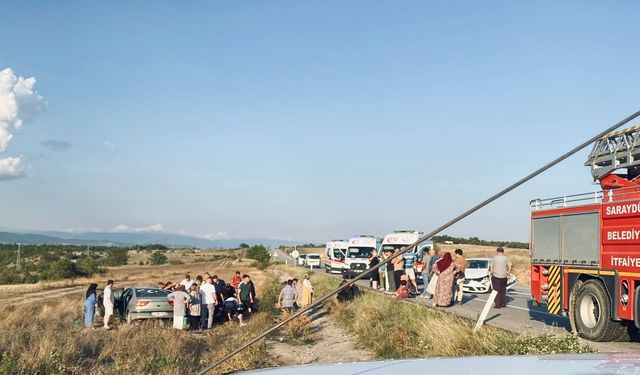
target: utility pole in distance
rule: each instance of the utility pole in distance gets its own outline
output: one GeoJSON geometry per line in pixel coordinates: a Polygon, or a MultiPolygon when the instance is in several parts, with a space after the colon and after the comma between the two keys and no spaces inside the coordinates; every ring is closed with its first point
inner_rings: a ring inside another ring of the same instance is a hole
{"type": "Polygon", "coordinates": [[[21,268],[21,245],[19,242],[17,245],[18,247],[17,252],[16,269],[17,270],[19,271],[21,268]]]}

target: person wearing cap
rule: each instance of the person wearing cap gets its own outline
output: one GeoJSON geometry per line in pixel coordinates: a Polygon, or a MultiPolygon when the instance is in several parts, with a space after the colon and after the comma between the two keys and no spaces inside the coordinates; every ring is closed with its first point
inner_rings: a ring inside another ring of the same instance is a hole
{"type": "Polygon", "coordinates": [[[497,254],[492,259],[489,266],[489,273],[491,277],[492,287],[497,293],[494,305],[494,308],[501,308],[506,307],[506,292],[507,280],[512,268],[512,263],[507,256],[504,255],[504,248],[499,246],[496,250],[497,254]]]}

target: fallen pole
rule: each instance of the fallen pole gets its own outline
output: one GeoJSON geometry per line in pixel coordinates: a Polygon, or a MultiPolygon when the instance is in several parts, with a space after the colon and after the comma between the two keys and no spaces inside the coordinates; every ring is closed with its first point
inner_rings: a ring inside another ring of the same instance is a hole
{"type": "Polygon", "coordinates": [[[492,290],[484,307],[474,328],[474,332],[477,332],[483,325],[491,308],[491,306],[494,302],[497,295],[497,291],[493,290],[492,290]]]}

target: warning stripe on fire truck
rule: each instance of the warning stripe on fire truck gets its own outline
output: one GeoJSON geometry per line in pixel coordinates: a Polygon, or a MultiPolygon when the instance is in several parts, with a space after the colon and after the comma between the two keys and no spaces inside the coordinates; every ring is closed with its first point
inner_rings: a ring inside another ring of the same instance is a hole
{"type": "Polygon", "coordinates": [[[548,300],[547,307],[549,313],[554,314],[560,314],[561,308],[561,267],[557,266],[551,266],[549,269],[548,286],[549,284],[548,300]]]}

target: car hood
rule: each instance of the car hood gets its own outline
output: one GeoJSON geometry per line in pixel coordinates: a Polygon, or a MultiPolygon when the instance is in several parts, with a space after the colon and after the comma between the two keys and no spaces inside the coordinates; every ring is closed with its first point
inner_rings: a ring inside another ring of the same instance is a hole
{"type": "Polygon", "coordinates": [[[471,269],[467,268],[465,271],[465,278],[468,279],[476,279],[483,278],[487,276],[488,276],[488,269],[471,269]]]}
{"type": "Polygon", "coordinates": [[[298,375],[302,373],[310,375],[323,375],[329,373],[333,375],[351,375],[355,374],[380,375],[392,373],[402,374],[421,373],[428,367],[430,373],[439,373],[482,374],[491,373],[497,375],[510,375],[516,373],[522,375],[556,374],[560,375],[613,374],[637,374],[640,369],[640,354],[632,353],[621,353],[617,354],[591,354],[569,355],[480,357],[404,360],[334,364],[320,364],[301,366],[284,367],[260,370],[252,370],[251,373],[267,373],[281,375],[298,375]]]}

